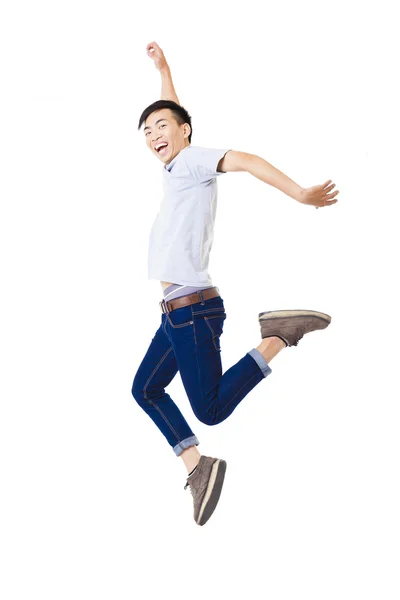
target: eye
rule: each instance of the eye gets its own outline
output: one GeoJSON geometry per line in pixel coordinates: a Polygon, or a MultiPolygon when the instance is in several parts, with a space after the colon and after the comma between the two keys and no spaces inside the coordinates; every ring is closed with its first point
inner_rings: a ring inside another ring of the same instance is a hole
{"type": "MultiPolygon", "coordinates": [[[[145,137],[147,137],[150,132],[151,131],[147,131],[145,134],[145,137]]],[[[167,124],[163,124],[159,126],[160,128],[163,127],[167,126],[167,124]]]]}

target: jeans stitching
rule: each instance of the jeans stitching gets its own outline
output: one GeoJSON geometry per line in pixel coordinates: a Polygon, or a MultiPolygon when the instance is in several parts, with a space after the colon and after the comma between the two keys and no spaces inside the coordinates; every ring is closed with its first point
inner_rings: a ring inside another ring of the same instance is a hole
{"type": "Polygon", "coordinates": [[[197,347],[197,341],[195,327],[195,323],[193,309],[191,306],[192,320],[193,326],[194,338],[196,349],[197,347]]]}
{"type": "Polygon", "coordinates": [[[179,437],[177,433],[162,411],[157,404],[155,404],[152,400],[148,399],[145,400],[152,405],[160,414],[171,430],[176,437],[179,443],[179,437]]]}
{"type": "Polygon", "coordinates": [[[217,352],[220,351],[217,346],[215,342],[215,339],[219,337],[218,336],[212,328],[212,327],[208,320],[210,319],[208,317],[204,317],[205,321],[209,328],[212,334],[212,339],[214,347],[217,352]]]}
{"type": "Polygon", "coordinates": [[[215,416],[216,417],[224,410],[227,408],[236,397],[242,389],[252,381],[258,375],[257,373],[254,375],[244,384],[242,386],[231,399],[215,416]]]}
{"type": "Polygon", "coordinates": [[[171,346],[160,360],[149,377],[144,387],[144,396],[145,400],[151,404],[161,415],[175,436],[179,441],[179,436],[158,405],[154,403],[151,399],[147,398],[147,394],[146,389],[152,378],[159,367],[165,359],[169,353],[173,350],[171,346]]]}
{"type": "Polygon", "coordinates": [[[198,348],[196,344],[196,360],[197,366],[198,380],[201,393],[201,397],[203,400],[203,394],[202,381],[200,373],[199,361],[198,356],[198,348]]]}
{"type": "Polygon", "coordinates": [[[214,331],[211,326],[211,325],[208,321],[208,317],[204,317],[205,321],[209,328],[212,333],[213,337],[216,335],[214,331]]]}
{"type": "Polygon", "coordinates": [[[155,367],[149,376],[147,381],[146,381],[143,392],[144,390],[145,399],[147,399],[146,394],[146,389],[148,385],[154,374],[170,352],[171,352],[172,348],[172,346],[170,346],[155,367]]]}
{"type": "Polygon", "coordinates": [[[194,315],[204,314],[208,312],[214,312],[219,311],[217,312],[225,313],[225,309],[222,307],[214,307],[216,308],[212,308],[201,311],[194,311],[193,314],[194,315]]]}
{"type": "Polygon", "coordinates": [[[192,320],[182,324],[174,325],[170,317],[166,314],[168,321],[172,328],[178,328],[185,327],[191,324],[192,324],[192,320]]]}
{"type": "Polygon", "coordinates": [[[162,328],[164,332],[164,333],[169,340],[167,333],[166,332],[166,325],[167,321],[165,318],[164,323],[162,328]]]}

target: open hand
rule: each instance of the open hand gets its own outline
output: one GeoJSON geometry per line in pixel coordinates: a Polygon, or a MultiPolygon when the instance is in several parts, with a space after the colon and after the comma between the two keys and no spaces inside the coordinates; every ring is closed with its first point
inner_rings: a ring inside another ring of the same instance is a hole
{"type": "Polygon", "coordinates": [[[156,68],[159,70],[168,66],[164,55],[162,50],[156,42],[152,42],[147,45],[146,49],[147,53],[154,61],[156,68]]]}
{"type": "Polygon", "coordinates": [[[337,184],[332,183],[332,180],[328,180],[323,184],[304,189],[301,191],[299,201],[304,204],[314,206],[317,208],[334,205],[338,201],[335,198],[339,192],[337,189],[334,193],[329,193],[335,186],[337,184]]]}

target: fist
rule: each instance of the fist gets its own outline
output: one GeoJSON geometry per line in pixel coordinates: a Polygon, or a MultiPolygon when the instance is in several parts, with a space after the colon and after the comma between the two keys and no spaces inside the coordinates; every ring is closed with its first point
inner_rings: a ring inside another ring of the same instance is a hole
{"type": "Polygon", "coordinates": [[[160,70],[168,65],[167,63],[162,50],[156,42],[152,42],[147,45],[146,50],[148,55],[152,58],[157,69],[160,70]]]}

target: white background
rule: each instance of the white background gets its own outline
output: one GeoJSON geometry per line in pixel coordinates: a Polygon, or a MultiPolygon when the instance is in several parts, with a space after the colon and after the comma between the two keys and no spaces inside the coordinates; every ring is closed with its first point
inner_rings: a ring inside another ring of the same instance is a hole
{"type": "Polygon", "coordinates": [[[0,12],[1,150],[1,313],[0,534],[2,599],[165,599],[267,598],[271,600],[398,599],[400,595],[398,321],[398,111],[398,33],[393,3],[337,2],[151,2],[21,2],[5,0],[0,12]],[[338,204],[318,210],[302,205],[245,172],[220,176],[215,238],[209,271],[223,298],[227,314],[221,344],[224,371],[261,341],[257,312],[277,309],[308,308],[331,314],[330,328],[309,335],[271,361],[272,374],[249,394],[226,421],[212,428],[198,422],[192,413],[179,374],[167,388],[200,440],[199,452],[228,461],[224,489],[214,515],[204,527],[196,526],[184,465],[130,394],[133,378],[161,319],[159,282],[147,280],[147,239],[162,197],[162,163],[150,153],[137,126],[142,110],[160,97],[161,79],[145,46],[155,40],[166,53],[180,103],[192,114],[193,145],[231,148],[260,155],[305,188],[332,179],[340,191],[338,204]]]}

